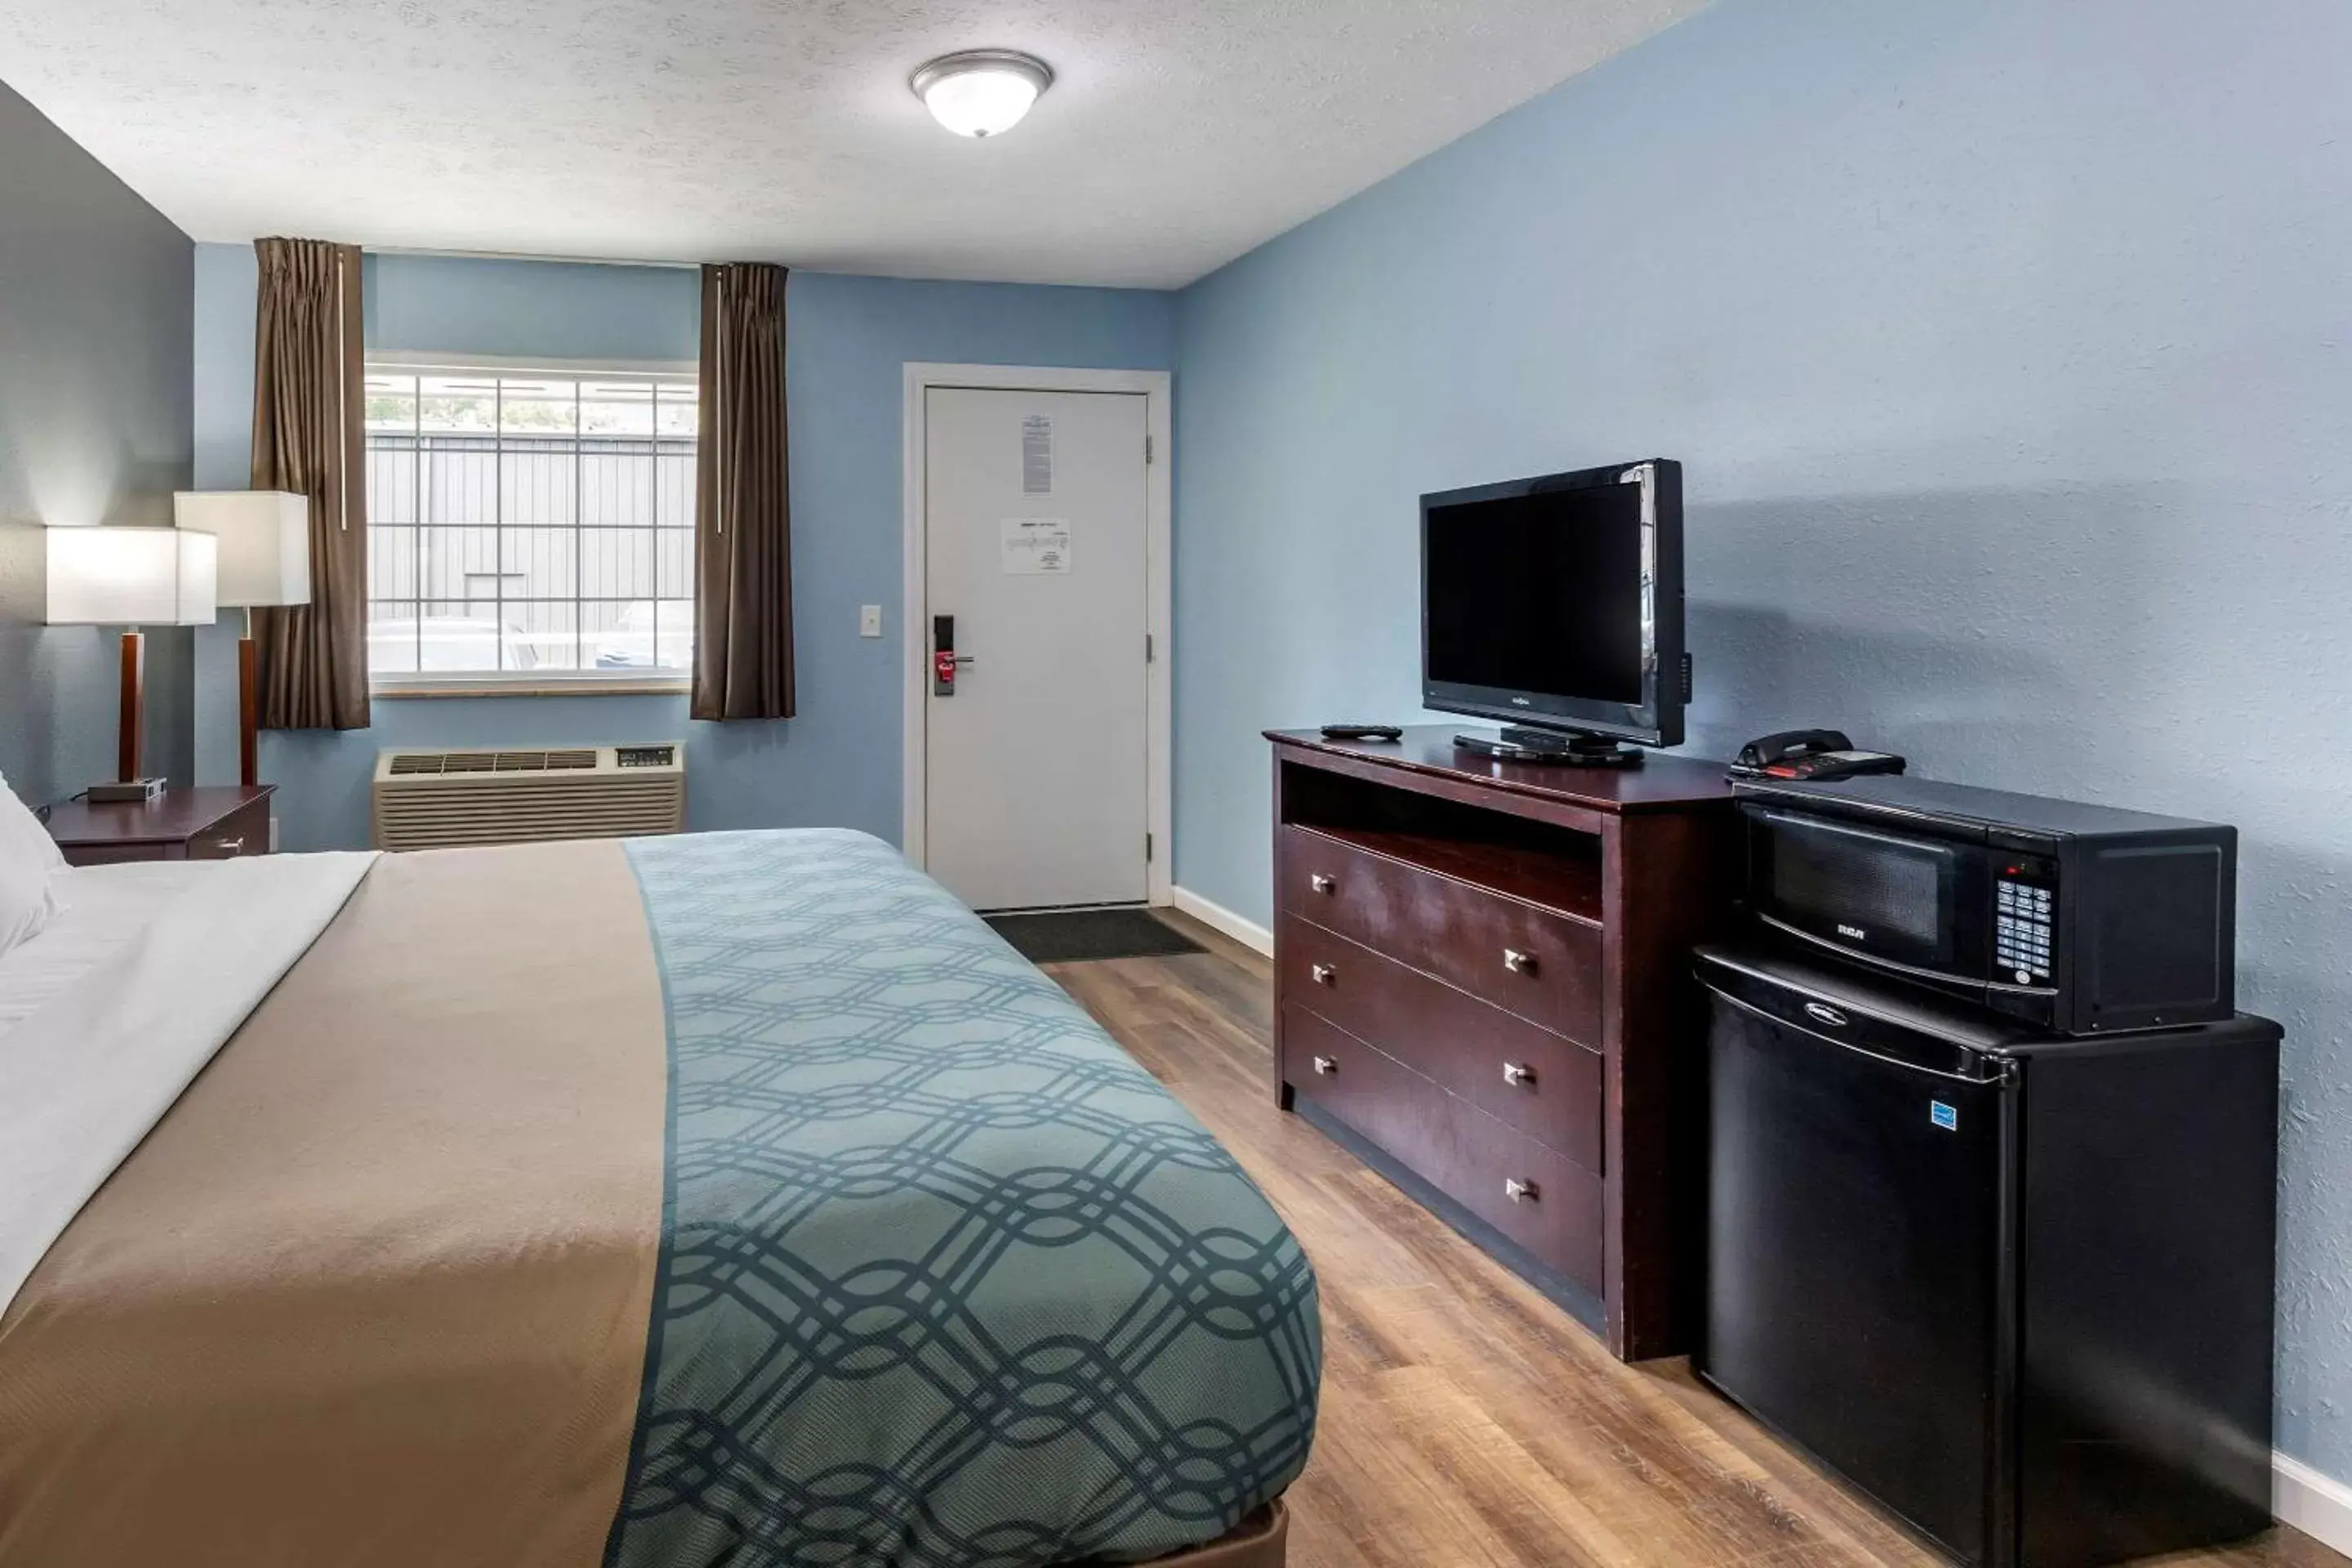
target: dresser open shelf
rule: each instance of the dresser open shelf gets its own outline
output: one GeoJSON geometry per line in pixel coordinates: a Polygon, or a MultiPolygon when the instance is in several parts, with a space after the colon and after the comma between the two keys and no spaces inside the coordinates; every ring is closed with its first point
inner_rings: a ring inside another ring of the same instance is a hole
{"type": "Polygon", "coordinates": [[[1324,742],[1316,732],[1269,732],[1275,745],[1277,1095],[1593,1325],[1628,1360],[1686,1349],[1702,1194],[1700,1032],[1688,953],[1719,923],[1728,885],[1732,812],[1719,765],[1663,756],[1627,772],[1512,764],[1455,752],[1450,728],[1410,729],[1399,743],[1324,742]]]}
{"type": "Polygon", "coordinates": [[[1297,825],[1367,854],[1414,867],[1444,878],[1595,925],[1602,920],[1598,837],[1591,837],[1589,853],[1454,839],[1436,833],[1342,827],[1310,822],[1297,825]]]}

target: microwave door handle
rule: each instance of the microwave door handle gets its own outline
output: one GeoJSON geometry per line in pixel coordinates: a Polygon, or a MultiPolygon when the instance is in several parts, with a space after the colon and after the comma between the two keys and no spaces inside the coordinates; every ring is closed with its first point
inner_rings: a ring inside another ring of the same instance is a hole
{"type": "Polygon", "coordinates": [[[1822,937],[1763,911],[1752,910],[1753,918],[1771,928],[1839,957],[1891,973],[1915,977],[1924,982],[1945,988],[1966,987],[1965,994],[1973,994],[1978,989],[2014,995],[2048,997],[2057,994],[2054,984],[2020,986],[2001,981],[1976,981],[1945,971],[1906,963],[1863,952],[1822,937]]]}
{"type": "Polygon", "coordinates": [[[1938,1068],[1869,1048],[1849,1038],[1843,1038],[1820,1027],[1755,1005],[1744,999],[1710,986],[1711,992],[1721,1000],[1766,1023],[1791,1030],[1846,1052],[1907,1072],[1950,1082],[1976,1085],[2002,1082],[2009,1074],[2005,1065],[1998,1058],[1978,1058],[1998,1063],[1983,1075],[1972,1075],[1938,1068]]]}
{"type": "Polygon", "coordinates": [[[1858,950],[1823,937],[1761,910],[1755,910],[1754,917],[1768,926],[1840,957],[1872,965],[1876,968],[1945,985],[1978,985],[1983,983],[1945,971],[1904,963],[1858,950]]]}

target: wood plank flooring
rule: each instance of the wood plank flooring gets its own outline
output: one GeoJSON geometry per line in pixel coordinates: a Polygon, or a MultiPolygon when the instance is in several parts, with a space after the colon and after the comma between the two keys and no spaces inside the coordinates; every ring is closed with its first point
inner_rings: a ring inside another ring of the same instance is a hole
{"type": "MultiPolygon", "coordinates": [[[[1171,915],[1208,953],[1048,966],[1055,976],[1190,1107],[1240,1159],[1293,1228],[1318,1269],[1327,1342],[1322,1411],[1314,1458],[1292,1491],[1291,1568],[1926,1568],[1945,1563],[1696,1383],[1683,1361],[1622,1365],[1589,1332],[1303,1121],[1271,1103],[1270,979],[1265,960],[1194,921],[1171,915]]],[[[2236,1548],[2151,1560],[2173,1568],[2337,1568],[2347,1560],[2284,1527],[2236,1548]]]]}

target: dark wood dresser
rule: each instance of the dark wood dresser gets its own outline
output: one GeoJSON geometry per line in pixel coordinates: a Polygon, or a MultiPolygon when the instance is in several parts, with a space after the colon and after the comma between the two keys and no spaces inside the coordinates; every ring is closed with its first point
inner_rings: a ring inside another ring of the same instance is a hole
{"type": "Polygon", "coordinates": [[[167,788],[154,802],[91,804],[81,800],[58,805],[46,823],[68,863],[79,867],[136,861],[230,858],[269,852],[270,803],[275,784],[167,788]]]}
{"type": "Polygon", "coordinates": [[[1275,731],[1276,1053],[1279,1102],[1339,1131],[1365,1157],[1496,1256],[1587,1318],[1625,1360],[1675,1353],[1688,1348],[1703,1204],[1703,1033],[1690,950],[1719,927],[1730,884],[1734,815],[1721,764],[1660,755],[1627,771],[1507,763],[1455,751],[1446,726],[1408,729],[1400,743],[1326,742],[1316,731],[1275,731]]]}

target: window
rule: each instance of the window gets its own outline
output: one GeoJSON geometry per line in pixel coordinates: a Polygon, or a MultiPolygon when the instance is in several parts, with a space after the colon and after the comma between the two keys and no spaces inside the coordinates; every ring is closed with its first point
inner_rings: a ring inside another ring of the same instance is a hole
{"type": "Polygon", "coordinates": [[[443,368],[372,362],[366,373],[370,671],[378,690],[457,686],[568,689],[684,681],[691,664],[694,634],[693,536],[698,403],[694,374],[494,368],[443,368]]]}

